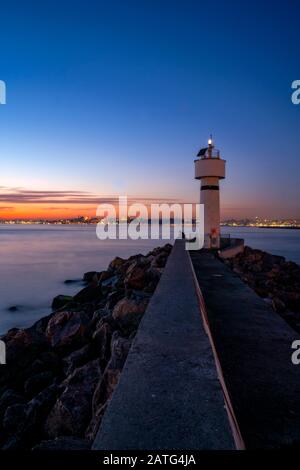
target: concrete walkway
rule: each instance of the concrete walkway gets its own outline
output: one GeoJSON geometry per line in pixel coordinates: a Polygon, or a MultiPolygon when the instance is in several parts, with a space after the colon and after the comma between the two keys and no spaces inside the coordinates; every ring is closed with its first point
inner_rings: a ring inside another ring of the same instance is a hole
{"type": "Polygon", "coordinates": [[[104,417],[93,447],[94,449],[115,450],[142,449],[146,450],[207,449],[234,449],[235,445],[224,404],[222,389],[218,379],[211,347],[203,327],[190,259],[182,241],[176,241],[160,282],[151,300],[140,326],[117,387],[104,417]]]}
{"type": "Polygon", "coordinates": [[[227,387],[238,423],[247,448],[275,448],[296,445],[300,446],[300,366],[293,365],[291,361],[291,343],[300,336],[261,299],[221,262],[206,252],[191,252],[191,256],[199,283],[205,302],[209,323],[227,387]]]}

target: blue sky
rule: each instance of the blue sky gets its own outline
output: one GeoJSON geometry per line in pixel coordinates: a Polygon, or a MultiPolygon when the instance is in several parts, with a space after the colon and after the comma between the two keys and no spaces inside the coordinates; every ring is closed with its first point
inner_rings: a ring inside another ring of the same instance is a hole
{"type": "Polygon", "coordinates": [[[300,217],[299,198],[300,107],[291,103],[291,82],[300,78],[299,61],[299,1],[213,1],[155,1],[69,1],[12,1],[1,7],[0,54],[0,78],[7,84],[7,104],[0,107],[0,140],[2,196],[0,206],[13,207],[5,195],[17,192],[21,204],[23,191],[86,191],[92,194],[108,195],[125,194],[140,197],[168,198],[196,202],[199,197],[199,183],[193,180],[193,159],[211,132],[227,163],[227,178],[222,184],[222,217],[260,216],[273,217],[300,217]]]}

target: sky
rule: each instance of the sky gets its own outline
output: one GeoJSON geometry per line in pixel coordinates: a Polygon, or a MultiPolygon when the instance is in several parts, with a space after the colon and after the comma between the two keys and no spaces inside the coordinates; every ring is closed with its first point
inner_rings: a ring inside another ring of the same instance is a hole
{"type": "Polygon", "coordinates": [[[227,163],[226,179],[221,182],[221,218],[265,217],[270,218],[300,218],[300,158],[300,107],[291,102],[292,82],[300,78],[299,47],[300,0],[273,1],[238,0],[192,1],[161,0],[17,1],[12,0],[1,5],[0,54],[0,80],[6,81],[7,103],[0,106],[0,218],[61,218],[80,215],[95,216],[97,204],[125,194],[134,200],[186,202],[199,202],[199,181],[194,180],[194,159],[200,147],[205,146],[210,132],[227,163]]]}

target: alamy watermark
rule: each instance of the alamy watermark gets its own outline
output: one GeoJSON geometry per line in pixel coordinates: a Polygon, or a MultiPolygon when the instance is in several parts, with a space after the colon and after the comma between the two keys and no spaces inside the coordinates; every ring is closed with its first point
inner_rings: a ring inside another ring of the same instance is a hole
{"type": "Polygon", "coordinates": [[[296,340],[294,341],[293,342],[291,348],[296,350],[292,353],[291,359],[292,363],[295,365],[299,365],[300,363],[300,340],[296,340]]]}
{"type": "Polygon", "coordinates": [[[97,216],[101,219],[97,226],[96,232],[97,236],[100,240],[112,239],[130,239],[134,240],[143,239],[151,239],[156,240],[160,239],[169,240],[172,236],[174,239],[185,238],[186,242],[186,249],[191,250],[198,250],[202,248],[204,244],[204,205],[188,203],[184,204],[168,204],[164,203],[160,204],[153,203],[148,207],[141,203],[134,203],[128,206],[128,201],[126,196],[120,196],[118,208],[111,204],[104,203],[99,205],[97,209],[97,216]]]}
{"type": "Polygon", "coordinates": [[[6,104],[6,83],[2,80],[0,80],[0,105],[2,105],[6,104]]]}
{"type": "Polygon", "coordinates": [[[292,103],[296,105],[299,105],[300,103],[300,80],[294,80],[292,83],[291,88],[296,91],[294,91],[291,96],[292,103]]]}
{"type": "Polygon", "coordinates": [[[1,340],[0,341],[0,365],[5,365],[6,363],[6,347],[5,343],[1,340]]]}

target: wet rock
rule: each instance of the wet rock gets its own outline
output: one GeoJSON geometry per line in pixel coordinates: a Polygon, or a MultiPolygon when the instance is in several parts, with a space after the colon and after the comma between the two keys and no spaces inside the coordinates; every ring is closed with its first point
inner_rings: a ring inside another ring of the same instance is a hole
{"type": "Polygon", "coordinates": [[[42,352],[38,357],[32,364],[28,371],[30,377],[41,372],[47,371],[51,371],[54,375],[58,375],[61,370],[61,360],[59,356],[55,352],[51,351],[42,352]]]}
{"type": "Polygon", "coordinates": [[[91,448],[91,444],[88,440],[67,436],[59,437],[55,439],[51,440],[44,440],[39,444],[32,448],[32,450],[39,451],[52,451],[84,450],[88,450],[91,448]]]}
{"type": "Polygon", "coordinates": [[[119,281],[120,279],[118,275],[114,275],[109,277],[104,280],[101,281],[101,284],[102,290],[103,292],[103,288],[115,287],[119,281]]]}
{"type": "Polygon", "coordinates": [[[123,319],[125,317],[129,315],[134,315],[143,314],[145,311],[148,303],[148,299],[143,298],[140,302],[134,299],[124,298],[118,302],[115,306],[113,310],[112,317],[117,320],[123,319]]]}
{"type": "Polygon", "coordinates": [[[87,341],[86,334],[90,318],[85,312],[62,311],[55,314],[49,321],[46,331],[46,336],[52,347],[59,349],[67,349],[71,347],[75,348],[81,346],[87,341]]]}
{"type": "Polygon", "coordinates": [[[79,291],[73,298],[74,301],[80,304],[95,302],[101,301],[102,293],[101,287],[97,285],[92,285],[92,284],[79,291]]]}
{"type": "Polygon", "coordinates": [[[26,400],[25,399],[22,395],[14,390],[10,389],[8,389],[1,395],[0,400],[0,421],[2,421],[2,419],[8,407],[18,404],[24,404],[26,400]]]}
{"type": "Polygon", "coordinates": [[[3,418],[3,422],[2,424],[4,431],[8,436],[20,433],[24,428],[27,418],[27,404],[19,404],[12,405],[7,408],[3,418]]]}
{"type": "Polygon", "coordinates": [[[87,283],[96,282],[98,282],[100,274],[100,273],[95,271],[92,271],[84,273],[83,277],[83,281],[87,283]]]}
{"type": "Polygon", "coordinates": [[[131,346],[132,341],[126,338],[122,338],[119,333],[115,332],[112,341],[112,351],[111,358],[106,368],[102,378],[95,391],[92,402],[93,415],[85,434],[86,438],[90,440],[94,439],[99,428],[100,423],[113,392],[117,384],[131,346]]]}
{"type": "Polygon", "coordinates": [[[27,329],[12,329],[5,335],[2,338],[6,345],[6,361],[9,366],[1,368],[0,385],[12,385],[17,386],[25,380],[28,376],[28,372],[33,361],[44,351],[49,348],[44,334],[40,334],[34,327],[27,329]]]}
{"type": "Polygon", "coordinates": [[[92,319],[92,322],[91,322],[94,328],[96,328],[100,320],[110,314],[110,310],[109,309],[105,307],[106,308],[101,308],[94,311],[92,319]]]}
{"type": "Polygon", "coordinates": [[[8,309],[8,311],[13,312],[15,312],[19,310],[18,306],[14,305],[12,307],[11,305],[8,309]]]}
{"type": "Polygon", "coordinates": [[[151,263],[152,266],[156,267],[161,268],[165,267],[168,257],[168,253],[164,252],[162,252],[155,256],[151,263]]]}
{"type": "Polygon", "coordinates": [[[116,270],[122,266],[125,262],[125,261],[127,261],[120,257],[116,257],[111,261],[109,265],[108,270],[112,271],[116,270]]]}
{"type": "Polygon", "coordinates": [[[88,344],[77,350],[73,352],[63,359],[63,369],[66,376],[68,376],[72,373],[73,373],[75,369],[80,367],[86,363],[91,359],[91,346],[92,345],[88,344]]]}
{"type": "Polygon", "coordinates": [[[8,438],[3,445],[2,444],[1,450],[8,450],[12,451],[19,450],[25,450],[25,447],[24,442],[23,442],[21,437],[17,436],[12,436],[8,438]]]}
{"type": "Polygon", "coordinates": [[[298,322],[296,318],[297,312],[300,312],[300,266],[295,263],[285,261],[284,257],[270,254],[260,250],[255,250],[245,246],[244,252],[227,261],[232,270],[238,274],[244,282],[254,289],[257,294],[264,298],[269,298],[274,311],[280,314],[292,326],[300,333],[298,322]]]}
{"type": "Polygon", "coordinates": [[[116,290],[115,290],[108,294],[106,301],[106,308],[109,309],[113,309],[114,307],[118,302],[120,300],[125,297],[125,289],[121,288],[116,290]]]}
{"type": "Polygon", "coordinates": [[[95,354],[99,359],[101,368],[103,368],[107,363],[109,359],[110,355],[110,344],[113,332],[112,325],[107,322],[103,322],[100,326],[94,333],[92,339],[92,344],[93,350],[95,354]]]}
{"type": "Polygon", "coordinates": [[[48,371],[44,371],[42,372],[32,376],[27,379],[24,385],[24,392],[27,397],[31,398],[36,395],[48,386],[54,380],[54,376],[52,372],[48,371]]]}
{"type": "Polygon", "coordinates": [[[3,448],[23,447],[27,449],[40,439],[41,429],[42,424],[47,416],[57,397],[58,392],[58,388],[56,385],[52,385],[41,392],[27,404],[16,404],[7,408],[2,423],[4,432],[6,436],[6,440],[3,448]]]}
{"type": "Polygon", "coordinates": [[[76,284],[82,281],[79,279],[66,279],[64,282],[64,284],[76,284]]]}
{"type": "Polygon", "coordinates": [[[91,401],[95,388],[101,377],[101,374],[98,360],[94,360],[80,368],[75,370],[71,376],[66,379],[62,386],[64,390],[62,394],[58,399],[46,420],[44,428],[46,435],[51,438],[70,435],[80,437],[82,436],[90,420],[92,411],[91,406],[91,401]]]}
{"type": "Polygon", "coordinates": [[[146,286],[147,282],[147,274],[144,266],[139,264],[138,262],[135,262],[128,268],[124,281],[126,287],[128,288],[141,290],[146,286]]]}
{"type": "Polygon", "coordinates": [[[85,434],[85,438],[92,443],[95,439],[99,429],[101,422],[106,410],[109,403],[109,399],[104,404],[98,407],[95,413],[93,413],[93,416],[86,430],[85,434]]]}
{"type": "Polygon", "coordinates": [[[114,332],[112,340],[112,346],[111,357],[104,372],[103,376],[101,380],[98,384],[93,397],[92,404],[93,412],[95,413],[98,407],[104,404],[111,396],[113,391],[117,384],[122,370],[132,343],[132,340],[122,337],[118,332],[114,332]]]}
{"type": "Polygon", "coordinates": [[[54,296],[51,307],[53,311],[60,309],[68,305],[73,299],[73,297],[65,295],[59,295],[55,297],[54,296]]]}
{"type": "Polygon", "coordinates": [[[286,308],[285,304],[278,298],[276,297],[275,296],[272,300],[272,306],[275,311],[279,313],[281,313],[285,312],[286,308]]]}

